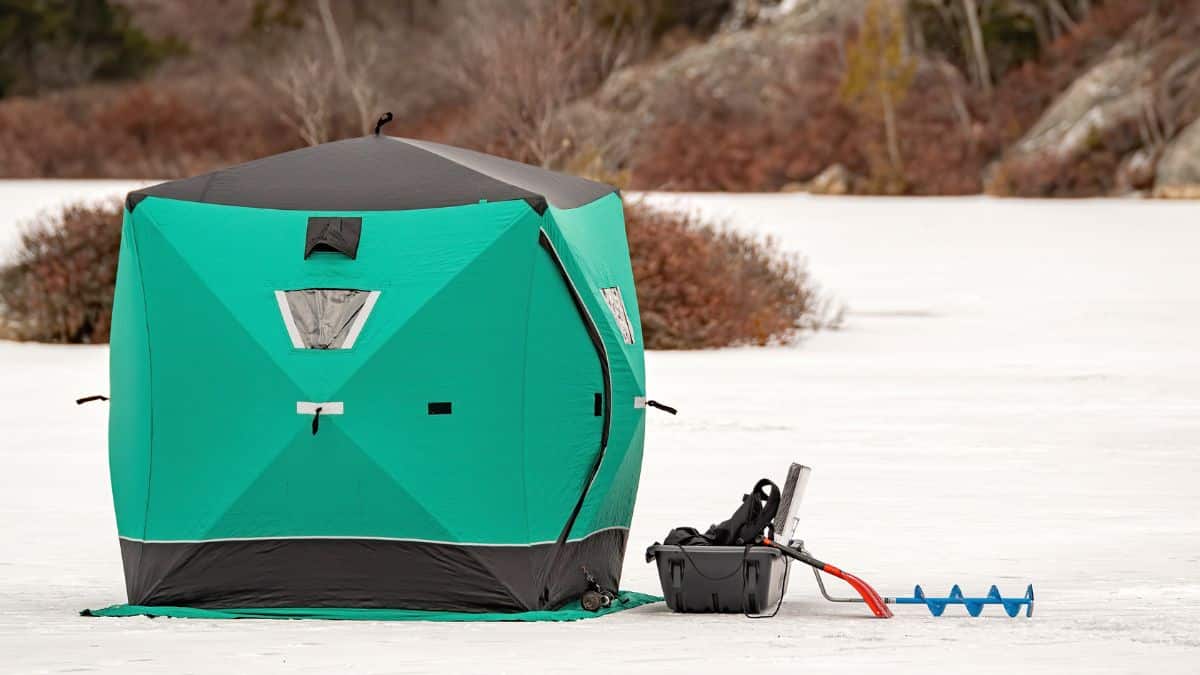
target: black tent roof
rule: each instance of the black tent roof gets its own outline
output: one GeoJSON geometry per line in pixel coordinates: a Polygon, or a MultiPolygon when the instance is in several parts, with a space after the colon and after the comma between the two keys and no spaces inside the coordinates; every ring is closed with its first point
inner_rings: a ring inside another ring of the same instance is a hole
{"type": "Polygon", "coordinates": [[[391,211],[446,207],[489,201],[525,199],[541,214],[548,203],[558,208],[576,208],[616,191],[612,186],[469,150],[431,142],[382,136],[366,136],[295,150],[189,178],[167,182],[130,192],[126,203],[131,212],[143,198],[150,196],[194,202],[289,210],[320,211],[391,211]]]}

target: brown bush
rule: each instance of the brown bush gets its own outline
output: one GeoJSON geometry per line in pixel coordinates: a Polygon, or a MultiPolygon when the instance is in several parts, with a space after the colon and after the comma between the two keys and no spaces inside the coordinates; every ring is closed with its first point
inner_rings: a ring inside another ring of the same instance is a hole
{"type": "MultiPolygon", "coordinates": [[[[841,318],[820,295],[800,260],[780,253],[769,240],[756,239],[710,225],[695,215],[659,210],[634,202],[626,208],[627,229],[646,346],[652,349],[690,349],[782,343],[801,331],[836,326],[841,318]]],[[[99,343],[108,341],[120,238],[122,211],[119,201],[99,205],[73,204],[56,213],[44,214],[23,229],[15,261],[0,269],[0,338],[48,342],[99,343]]]]}
{"type": "Polygon", "coordinates": [[[120,239],[122,208],[118,201],[100,205],[72,204],[57,213],[44,214],[25,227],[20,237],[16,260],[0,269],[0,336],[12,339],[49,342],[92,343],[108,342],[120,239]]]}
{"type": "Polygon", "coordinates": [[[362,106],[368,107],[371,124],[383,110],[394,110],[398,119],[386,129],[389,133],[444,140],[449,132],[471,122],[461,111],[466,105],[428,62],[428,52],[438,33],[431,28],[429,35],[386,21],[392,33],[370,26],[346,31],[347,58],[355,65],[349,81],[327,73],[337,86],[299,80],[293,88],[306,91],[310,97],[298,101],[280,82],[306,61],[328,62],[328,49],[320,25],[277,29],[269,34],[256,34],[253,42],[167,64],[146,80],[108,85],[90,85],[42,96],[0,99],[0,178],[50,177],[69,178],[180,178],[305,146],[298,121],[319,114],[307,103],[323,102],[322,141],[363,135],[362,106]],[[365,89],[372,95],[360,103],[353,95],[365,89]],[[399,58],[391,51],[396,43],[406,45],[399,58]],[[372,68],[361,72],[357,66],[369,61],[372,68]]]}
{"type": "Polygon", "coordinates": [[[626,206],[626,225],[646,347],[653,349],[692,349],[747,345],[762,345],[785,342],[801,331],[836,326],[840,321],[840,313],[831,312],[799,259],[780,253],[770,240],[755,239],[705,222],[698,215],[657,209],[635,202],[626,206]]]}
{"type": "Polygon", "coordinates": [[[37,98],[0,100],[0,177],[42,177],[85,178],[108,177],[174,178],[190,175],[302,146],[298,135],[279,119],[275,101],[267,95],[266,88],[249,78],[215,74],[172,80],[167,79],[127,85],[89,87],[37,98]]]}

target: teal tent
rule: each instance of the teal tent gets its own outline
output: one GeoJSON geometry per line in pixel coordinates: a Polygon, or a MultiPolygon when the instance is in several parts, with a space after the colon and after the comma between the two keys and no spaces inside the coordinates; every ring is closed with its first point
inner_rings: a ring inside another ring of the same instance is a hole
{"type": "Polygon", "coordinates": [[[527,612],[557,608],[581,596],[589,573],[605,588],[616,589],[640,472],[645,410],[642,336],[619,194],[609,186],[449,146],[377,135],[316,146],[133,192],[127,197],[111,336],[110,460],[112,485],[129,602],[140,607],[404,609],[455,612],[527,612]]]}

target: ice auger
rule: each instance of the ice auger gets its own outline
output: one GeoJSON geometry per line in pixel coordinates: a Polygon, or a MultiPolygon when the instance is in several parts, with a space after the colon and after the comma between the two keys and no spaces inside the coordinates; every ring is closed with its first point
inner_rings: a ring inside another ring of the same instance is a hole
{"type": "MultiPolygon", "coordinates": [[[[926,596],[920,585],[915,586],[912,597],[901,597],[881,596],[865,582],[834,567],[812,560],[830,569],[820,568],[812,563],[814,576],[822,597],[831,602],[848,603],[865,602],[877,618],[887,618],[893,615],[886,605],[925,605],[935,617],[941,617],[948,605],[964,605],[972,618],[980,616],[985,605],[1002,605],[1008,617],[1017,617],[1024,606],[1026,617],[1032,617],[1034,602],[1033,584],[1028,585],[1024,596],[1019,598],[1006,598],[1002,596],[997,586],[992,584],[987,595],[982,597],[966,597],[958,585],[954,585],[948,596],[940,598],[926,596]],[[821,575],[822,570],[845,580],[860,593],[860,598],[830,596],[821,575]]],[[[795,542],[798,547],[790,549],[803,554],[802,542],[795,542]]],[[[772,544],[793,558],[787,547],[772,544]]]]}
{"type": "Polygon", "coordinates": [[[863,580],[834,566],[816,559],[807,553],[801,541],[791,539],[798,522],[798,509],[811,472],[811,468],[798,464],[792,464],[785,484],[784,493],[772,530],[787,534],[789,543],[784,545],[767,537],[759,538],[762,544],[775,548],[791,558],[811,566],[821,595],[830,602],[865,603],[877,618],[890,618],[893,614],[888,605],[925,605],[935,617],[942,616],[948,605],[964,605],[970,617],[979,617],[985,605],[1001,605],[1009,617],[1016,617],[1024,606],[1026,618],[1033,614],[1034,595],[1032,584],[1028,585],[1024,596],[1019,598],[1004,598],[996,585],[992,585],[987,595],[982,597],[966,597],[956,583],[947,597],[927,597],[920,585],[915,586],[912,597],[896,597],[882,596],[863,580]],[[843,579],[858,592],[860,597],[834,597],[827,592],[821,572],[843,579]]]}

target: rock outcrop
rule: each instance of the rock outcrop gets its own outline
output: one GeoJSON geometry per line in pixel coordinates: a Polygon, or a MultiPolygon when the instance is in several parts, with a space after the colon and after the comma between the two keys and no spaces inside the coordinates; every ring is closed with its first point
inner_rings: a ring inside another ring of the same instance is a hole
{"type": "Polygon", "coordinates": [[[1166,197],[1178,197],[1187,196],[1200,197],[1200,119],[1197,119],[1177,135],[1168,145],[1158,163],[1155,184],[1155,195],[1166,197]]]}
{"type": "Polygon", "coordinates": [[[1147,78],[1148,67],[1154,57],[1150,51],[1139,51],[1130,43],[1116,45],[1104,58],[1070,86],[1046,111],[1038,121],[1008,152],[1009,159],[1049,154],[1064,159],[1086,150],[1091,142],[1112,127],[1138,117],[1151,100],[1151,83],[1147,78]]]}
{"type": "Polygon", "coordinates": [[[720,34],[707,42],[685,50],[664,61],[639,65],[614,74],[593,98],[595,105],[617,112],[636,114],[670,102],[659,99],[661,95],[670,91],[672,85],[685,80],[692,87],[728,105],[731,110],[756,109],[762,105],[762,96],[771,94],[763,88],[778,77],[778,71],[787,66],[776,59],[780,53],[830,31],[838,29],[861,13],[864,0],[803,0],[772,22],[746,30],[720,34]]]}
{"type": "Polygon", "coordinates": [[[845,195],[850,193],[855,179],[851,172],[844,166],[840,164],[832,164],[807,184],[807,190],[813,194],[832,195],[845,195]]]}
{"type": "Polygon", "coordinates": [[[1006,193],[1001,183],[1025,172],[1067,186],[1066,192],[1077,194],[1082,183],[1086,190],[1105,190],[1110,194],[1130,194],[1153,188],[1158,192],[1199,182],[1200,130],[1193,125],[1184,131],[1178,131],[1200,113],[1200,53],[1195,48],[1195,23],[1149,14],[1128,28],[1118,43],[1060,94],[1022,138],[1007,149],[988,182],[987,192],[1006,193]]]}
{"type": "Polygon", "coordinates": [[[778,85],[782,73],[802,66],[806,59],[797,58],[798,52],[832,31],[839,30],[861,14],[865,0],[797,0],[785,6],[787,10],[746,30],[736,30],[719,34],[706,42],[684,50],[664,60],[631,66],[614,73],[595,94],[571,105],[562,115],[560,121],[568,131],[568,137],[605,139],[604,156],[619,164],[630,143],[664,111],[678,109],[680,92],[684,91],[718,102],[732,115],[757,113],[766,106],[786,104],[778,85]]]}

